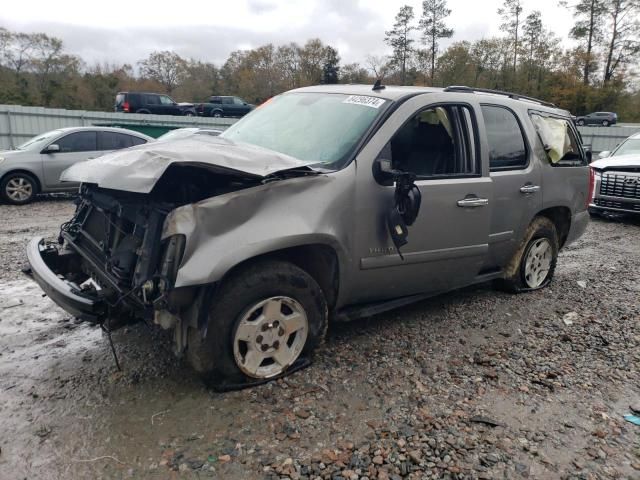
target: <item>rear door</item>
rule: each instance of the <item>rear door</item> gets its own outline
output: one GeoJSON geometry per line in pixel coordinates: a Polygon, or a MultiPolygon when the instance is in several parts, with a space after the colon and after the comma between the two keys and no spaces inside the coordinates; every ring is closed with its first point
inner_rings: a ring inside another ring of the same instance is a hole
{"type": "Polygon", "coordinates": [[[144,109],[148,110],[152,114],[163,114],[163,107],[160,101],[160,96],[152,94],[146,94],[142,96],[145,104],[144,109]]]}
{"type": "Polygon", "coordinates": [[[419,96],[408,100],[400,106],[369,144],[385,145],[376,155],[380,158],[390,159],[394,168],[414,173],[417,177],[415,182],[423,197],[417,220],[409,228],[408,244],[401,248],[402,258],[391,241],[386,222],[389,211],[393,207],[395,186],[382,184],[374,179],[371,168],[361,167],[365,162],[365,158],[360,159],[358,171],[356,252],[358,257],[361,277],[357,283],[368,286],[353,294],[355,302],[397,297],[419,293],[444,291],[471,283],[480,271],[487,255],[490,214],[492,210],[492,181],[481,160],[481,151],[477,128],[477,108],[468,103],[431,103],[432,94],[419,96]]]}
{"type": "Polygon", "coordinates": [[[481,108],[489,151],[490,176],[494,186],[493,208],[491,214],[489,241],[489,255],[485,268],[499,268],[504,266],[511,257],[531,220],[542,208],[542,175],[540,165],[528,141],[525,128],[530,129],[530,138],[535,138],[535,133],[529,125],[520,121],[515,111],[501,105],[483,104],[481,108]]]}
{"type": "Polygon", "coordinates": [[[133,136],[118,132],[104,131],[98,131],[98,150],[103,154],[112,151],[130,147],[133,145],[132,140],[133,136]]]}
{"type": "Polygon", "coordinates": [[[60,147],[58,152],[45,153],[41,153],[44,176],[45,182],[48,188],[73,188],[79,184],[69,182],[60,182],[60,176],[62,172],[77,162],[97,157],[103,152],[98,152],[97,141],[97,131],[78,131],[66,135],[52,142],[60,147]]]}

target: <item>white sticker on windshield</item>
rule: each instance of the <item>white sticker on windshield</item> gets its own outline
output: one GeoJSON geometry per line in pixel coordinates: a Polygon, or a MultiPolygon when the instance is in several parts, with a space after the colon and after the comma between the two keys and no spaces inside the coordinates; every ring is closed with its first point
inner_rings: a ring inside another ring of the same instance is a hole
{"type": "Polygon", "coordinates": [[[385,103],[385,100],[380,98],[368,96],[355,95],[351,95],[345,99],[342,103],[354,104],[368,106],[377,109],[385,103]]]}

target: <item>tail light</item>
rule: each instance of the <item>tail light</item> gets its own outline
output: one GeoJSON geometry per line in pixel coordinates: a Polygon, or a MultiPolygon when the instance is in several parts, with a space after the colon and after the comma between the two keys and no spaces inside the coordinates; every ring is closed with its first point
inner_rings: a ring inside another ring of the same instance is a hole
{"type": "Polygon", "coordinates": [[[587,209],[592,200],[593,199],[595,183],[595,173],[593,168],[589,167],[589,180],[588,193],[586,199],[586,205],[587,209]]]}
{"type": "Polygon", "coordinates": [[[124,102],[122,105],[122,107],[123,111],[128,113],[130,108],[130,106],[128,102],[124,102]]]}

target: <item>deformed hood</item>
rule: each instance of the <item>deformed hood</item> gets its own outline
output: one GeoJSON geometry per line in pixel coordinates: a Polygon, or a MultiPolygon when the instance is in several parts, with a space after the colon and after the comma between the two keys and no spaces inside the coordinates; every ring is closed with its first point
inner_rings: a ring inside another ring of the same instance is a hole
{"type": "Polygon", "coordinates": [[[597,169],[602,169],[620,167],[640,167],[640,154],[630,154],[626,155],[617,155],[597,160],[591,163],[590,166],[597,169]]]}
{"type": "Polygon", "coordinates": [[[306,166],[315,162],[306,162],[277,152],[252,145],[233,142],[224,138],[201,135],[165,142],[155,142],[109,153],[95,159],[77,163],[62,173],[61,180],[96,184],[100,187],[148,194],[170,165],[177,163],[187,165],[199,166],[221,173],[246,177],[262,178],[277,172],[306,166]]]}

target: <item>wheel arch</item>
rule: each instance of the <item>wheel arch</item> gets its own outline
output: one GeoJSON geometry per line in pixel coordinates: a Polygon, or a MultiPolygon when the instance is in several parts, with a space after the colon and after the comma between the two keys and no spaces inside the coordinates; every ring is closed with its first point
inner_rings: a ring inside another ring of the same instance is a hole
{"type": "Polygon", "coordinates": [[[42,191],[42,185],[40,179],[37,174],[32,171],[23,168],[15,169],[6,172],[0,179],[0,185],[4,181],[6,177],[13,174],[20,173],[25,174],[34,179],[36,186],[37,191],[33,193],[36,194],[42,191]]]}
{"type": "Polygon", "coordinates": [[[571,210],[565,206],[555,206],[543,210],[538,213],[537,216],[546,217],[553,223],[556,229],[558,236],[559,247],[562,248],[567,240],[571,225],[571,210]]]}
{"type": "Polygon", "coordinates": [[[324,243],[310,243],[292,246],[259,254],[245,259],[235,264],[225,272],[219,282],[224,281],[239,270],[243,269],[254,263],[266,260],[276,260],[290,262],[305,271],[317,282],[324,294],[330,311],[337,305],[340,285],[340,265],[338,253],[332,246],[324,243]]]}

